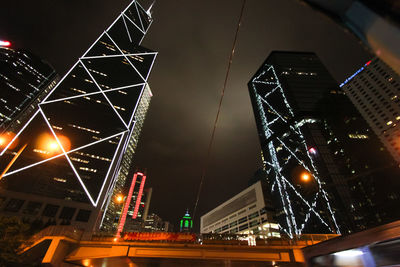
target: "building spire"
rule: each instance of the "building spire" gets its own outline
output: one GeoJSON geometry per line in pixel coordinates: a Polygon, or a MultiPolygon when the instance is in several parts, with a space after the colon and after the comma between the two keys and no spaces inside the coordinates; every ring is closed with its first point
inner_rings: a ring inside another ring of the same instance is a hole
{"type": "Polygon", "coordinates": [[[155,5],[156,0],[154,0],[146,12],[148,15],[148,16],[153,17],[151,16],[152,14],[152,10],[154,3],[155,5]]]}

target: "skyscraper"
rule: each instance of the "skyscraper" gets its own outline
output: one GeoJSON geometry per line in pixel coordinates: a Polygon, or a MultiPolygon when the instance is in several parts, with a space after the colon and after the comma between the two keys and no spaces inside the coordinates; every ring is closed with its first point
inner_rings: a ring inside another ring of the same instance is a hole
{"type": "Polygon", "coordinates": [[[277,211],[276,218],[282,229],[291,237],[305,233],[340,232],[331,203],[332,197],[326,193],[326,183],[332,183],[332,177],[326,177],[317,168],[317,164],[313,154],[314,150],[313,143],[307,142],[311,138],[318,140],[322,136],[315,117],[313,113],[319,100],[325,92],[336,88],[336,85],[316,55],[311,53],[272,52],[267,59],[248,84],[263,154],[265,167],[268,173],[272,195],[277,211]]]}
{"type": "Polygon", "coordinates": [[[400,87],[400,76],[379,58],[375,58],[368,62],[347,79],[340,85],[357,109],[361,113],[375,133],[396,161],[400,164],[400,131],[399,127],[400,117],[400,97],[399,93],[400,87]]]}
{"type": "Polygon", "coordinates": [[[1,150],[0,166],[4,171],[0,194],[4,202],[3,212],[29,215],[34,218],[53,219],[58,223],[62,220],[66,223],[72,223],[89,230],[96,230],[101,222],[102,216],[107,209],[115,189],[124,184],[128,170],[132,165],[132,156],[135,151],[144,117],[152,94],[147,83],[148,77],[157,53],[139,46],[152,21],[151,14],[134,0],[73,66],[56,87],[38,104],[38,109],[11,142],[1,150]]]}
{"type": "Polygon", "coordinates": [[[0,45],[0,99],[1,103],[0,108],[0,132],[11,131],[16,131],[20,125],[24,123],[24,118],[28,118],[38,104],[50,91],[56,84],[58,77],[54,69],[46,62],[27,51],[20,49],[13,49],[10,43],[6,46],[0,45]]]}
{"type": "Polygon", "coordinates": [[[331,226],[340,227],[343,233],[360,230],[400,218],[400,213],[393,209],[398,198],[399,183],[396,178],[400,174],[399,169],[366,122],[333,79],[314,53],[286,52],[272,52],[264,64],[249,83],[249,88],[269,182],[278,212],[277,219],[283,229],[290,234],[291,228],[293,234],[325,231],[329,225],[331,231],[336,229],[331,226]]]}

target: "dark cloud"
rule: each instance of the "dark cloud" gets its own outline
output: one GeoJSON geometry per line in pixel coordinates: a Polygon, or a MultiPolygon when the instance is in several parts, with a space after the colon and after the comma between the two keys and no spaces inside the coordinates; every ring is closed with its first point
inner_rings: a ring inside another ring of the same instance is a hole
{"type": "MultiPolygon", "coordinates": [[[[213,125],[242,1],[238,0],[205,0],[201,1],[175,0],[158,0],[154,8],[154,22],[144,41],[144,46],[159,52],[149,82],[154,94],[142,133],[135,159],[138,166],[148,168],[148,185],[154,188],[151,209],[163,218],[176,224],[186,209],[193,207],[213,125]]],[[[247,0],[243,21],[214,143],[210,163],[199,203],[197,218],[246,187],[248,180],[261,165],[259,143],[247,88],[247,82],[272,50],[315,51],[339,83],[371,57],[363,49],[355,38],[329,19],[295,0],[247,0]]],[[[10,39],[19,46],[27,48],[50,62],[60,73],[64,73],[123,9],[129,2],[124,0],[102,1],[97,0],[73,1],[42,0],[38,1],[10,1],[3,3],[0,12],[0,37],[10,39]]],[[[143,6],[149,6],[150,1],[143,1],[143,6]]]]}

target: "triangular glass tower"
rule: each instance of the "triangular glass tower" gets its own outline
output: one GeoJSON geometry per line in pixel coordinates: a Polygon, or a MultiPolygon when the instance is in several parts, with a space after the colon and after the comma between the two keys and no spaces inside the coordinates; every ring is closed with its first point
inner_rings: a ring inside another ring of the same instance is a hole
{"type": "Polygon", "coordinates": [[[37,110],[25,126],[18,132],[13,134],[13,139],[5,146],[1,147],[0,167],[3,172],[0,186],[5,190],[37,195],[47,198],[54,198],[77,202],[89,203],[93,208],[106,210],[116,187],[123,185],[132,163],[132,158],[147,109],[152,95],[147,80],[157,53],[139,46],[152,22],[150,11],[146,11],[139,3],[133,1],[83,55],[44,100],[38,104],[37,110]]]}

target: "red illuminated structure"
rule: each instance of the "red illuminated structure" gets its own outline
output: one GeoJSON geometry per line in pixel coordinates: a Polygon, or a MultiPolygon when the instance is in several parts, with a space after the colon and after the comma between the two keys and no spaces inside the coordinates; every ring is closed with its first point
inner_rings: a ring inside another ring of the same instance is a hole
{"type": "Polygon", "coordinates": [[[138,180],[138,176],[142,178],[140,184],[139,190],[137,194],[136,201],[134,204],[134,210],[133,214],[132,219],[136,219],[137,217],[140,204],[143,193],[144,186],[146,178],[146,175],[141,172],[136,172],[133,177],[132,180],[129,190],[128,195],[123,206],[117,230],[117,235],[118,239],[121,235],[121,231],[122,232],[125,224],[127,215],[129,210],[132,198],[137,189],[135,191],[136,181],[138,180]]]}
{"type": "Polygon", "coordinates": [[[144,186],[146,178],[146,175],[144,175],[141,173],[137,173],[137,175],[142,175],[142,179],[139,190],[136,202],[135,207],[133,214],[132,219],[136,219],[138,214],[139,207],[141,202],[141,200],[143,193],[144,186]]]}

